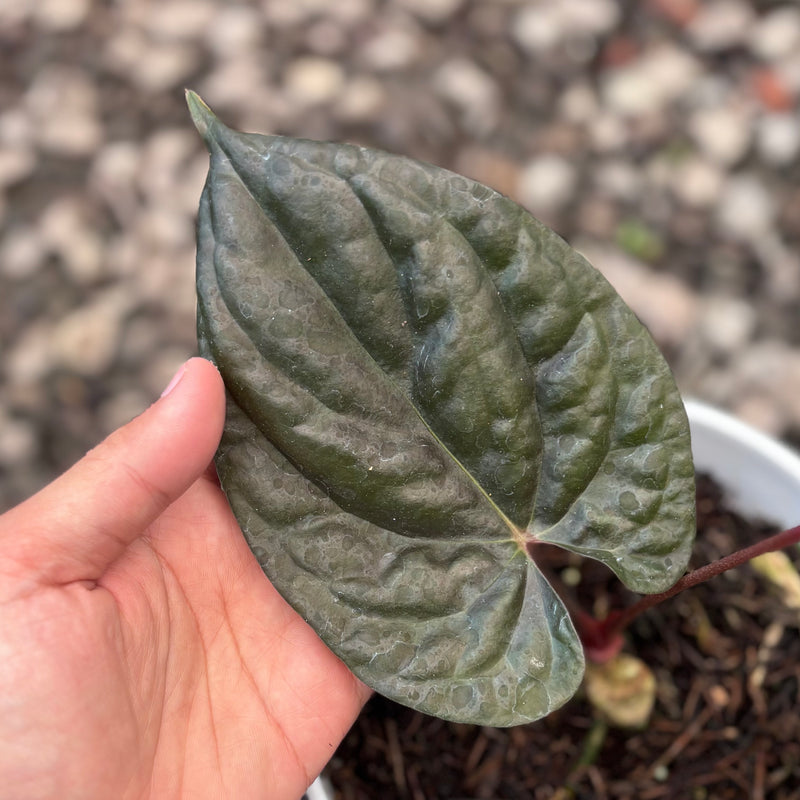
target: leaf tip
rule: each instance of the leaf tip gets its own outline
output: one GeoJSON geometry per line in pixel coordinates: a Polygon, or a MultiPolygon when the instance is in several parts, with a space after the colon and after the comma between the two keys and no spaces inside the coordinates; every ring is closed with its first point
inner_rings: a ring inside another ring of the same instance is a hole
{"type": "Polygon", "coordinates": [[[209,144],[210,129],[213,122],[217,121],[217,117],[210,108],[197,93],[187,88],[185,92],[186,101],[194,124],[200,134],[205,141],[209,144]]]}

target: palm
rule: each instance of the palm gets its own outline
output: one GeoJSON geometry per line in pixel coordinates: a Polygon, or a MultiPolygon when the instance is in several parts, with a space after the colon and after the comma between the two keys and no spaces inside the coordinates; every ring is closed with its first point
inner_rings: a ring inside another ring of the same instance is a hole
{"type": "MultiPolygon", "coordinates": [[[[215,482],[204,475],[152,522],[96,579],[37,582],[25,591],[23,556],[0,579],[0,734],[10,744],[0,756],[0,773],[10,777],[16,797],[188,797],[297,798],[330,756],[366,696],[366,690],[328,650],[271,586],[247,547],[225,499],[215,482]]],[[[39,531],[19,529],[20,513],[0,518],[0,542],[13,526],[15,534],[32,539],[39,531]]]]}

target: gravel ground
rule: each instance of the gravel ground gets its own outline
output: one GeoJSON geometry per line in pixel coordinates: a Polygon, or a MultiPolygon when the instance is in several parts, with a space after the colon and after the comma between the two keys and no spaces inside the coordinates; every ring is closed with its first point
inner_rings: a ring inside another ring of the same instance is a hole
{"type": "Polygon", "coordinates": [[[209,0],[1,0],[0,16],[0,509],[25,498],[153,400],[180,362],[194,352],[194,216],[208,160],[184,107],[183,87],[195,88],[229,124],[245,129],[357,142],[421,158],[469,175],[517,199],[583,251],[613,282],[663,346],[684,392],[720,404],[770,432],[800,443],[800,8],[796,4],[749,0],[654,0],[628,3],[602,0],[256,0],[226,3],[209,0]]]}

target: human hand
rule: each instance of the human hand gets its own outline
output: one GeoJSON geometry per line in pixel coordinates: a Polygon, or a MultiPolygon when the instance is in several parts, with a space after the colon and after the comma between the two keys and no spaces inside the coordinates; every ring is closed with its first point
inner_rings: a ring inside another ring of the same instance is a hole
{"type": "Polygon", "coordinates": [[[250,552],[209,465],[222,432],[225,395],[219,375],[209,362],[194,358],[185,364],[170,392],[133,421],[114,433],[60,478],[0,519],[0,798],[60,798],[298,798],[327,761],[369,693],[276,592],[250,552]]]}

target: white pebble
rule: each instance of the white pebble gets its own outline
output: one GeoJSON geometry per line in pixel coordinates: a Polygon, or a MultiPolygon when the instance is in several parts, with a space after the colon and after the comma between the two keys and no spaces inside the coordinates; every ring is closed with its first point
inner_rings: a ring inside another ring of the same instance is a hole
{"type": "Polygon", "coordinates": [[[30,460],[36,455],[37,437],[35,428],[31,423],[2,414],[0,418],[0,464],[6,467],[13,467],[30,460]]]}
{"type": "Polygon", "coordinates": [[[552,154],[544,154],[530,161],[521,171],[517,193],[522,203],[534,213],[543,213],[559,209],[566,205],[572,197],[577,181],[577,176],[574,166],[565,158],[552,154]]]}
{"type": "Polygon", "coordinates": [[[91,215],[85,204],[78,199],[70,197],[65,197],[54,201],[45,209],[40,218],[39,230],[42,241],[49,251],[59,256],[68,274],[78,283],[89,284],[102,277],[104,266],[103,246],[98,231],[91,225],[91,215]]]}
{"type": "Polygon", "coordinates": [[[63,64],[54,64],[39,71],[25,96],[25,106],[32,120],[32,131],[39,145],[49,151],[65,157],[92,155],[104,137],[98,114],[99,101],[97,88],[90,75],[82,70],[63,64]]]}
{"type": "Polygon", "coordinates": [[[779,167],[787,165],[794,161],[800,152],[800,115],[793,113],[773,113],[762,116],[757,122],[756,135],[756,143],[759,156],[769,165],[779,167]]]}
{"type": "Polygon", "coordinates": [[[100,375],[112,365],[120,340],[124,318],[133,300],[128,293],[117,290],[110,290],[94,299],[90,304],[72,311],[54,326],[52,337],[52,358],[56,365],[83,375],[100,375]]]}
{"type": "Polygon", "coordinates": [[[759,57],[769,61],[775,61],[790,55],[800,49],[800,10],[795,6],[782,6],[771,11],[763,16],[752,32],[749,43],[752,50],[759,57]]]}
{"type": "Polygon", "coordinates": [[[455,57],[438,68],[433,77],[433,86],[438,94],[458,107],[462,114],[466,125],[471,131],[479,133],[491,130],[497,122],[499,98],[499,90],[493,78],[470,60],[455,57]]]}
{"type": "Polygon", "coordinates": [[[609,32],[617,24],[620,12],[618,4],[607,0],[561,0],[557,2],[523,5],[519,12],[513,16],[510,31],[511,35],[523,49],[534,55],[553,50],[567,43],[582,39],[593,40],[609,32]]]}
{"type": "Polygon", "coordinates": [[[20,335],[6,354],[4,365],[7,375],[13,375],[15,383],[22,385],[27,384],[36,384],[52,369],[52,358],[51,354],[53,338],[52,325],[46,321],[38,321],[27,326],[20,335]]]}
{"type": "Polygon", "coordinates": [[[31,142],[34,137],[34,125],[29,112],[19,106],[13,106],[0,113],[0,143],[11,148],[30,148],[31,142]]]}
{"type": "Polygon", "coordinates": [[[739,298],[720,296],[712,296],[705,300],[700,318],[700,332],[711,347],[722,353],[735,353],[746,345],[754,333],[757,321],[756,312],[751,304],[739,298]]]}
{"type": "Polygon", "coordinates": [[[13,185],[26,178],[33,172],[36,166],[36,159],[32,150],[27,147],[0,149],[0,189],[13,185]]]}
{"type": "Polygon", "coordinates": [[[386,97],[381,81],[365,76],[357,76],[347,83],[341,97],[334,110],[338,118],[350,122],[358,122],[372,119],[377,115],[385,103],[386,97]]]}
{"type": "Polygon", "coordinates": [[[160,42],[150,38],[137,29],[131,27],[122,29],[108,39],[104,55],[105,61],[109,70],[123,77],[145,93],[158,93],[181,87],[195,70],[199,61],[200,54],[195,42],[171,41],[160,42]]]}
{"type": "Polygon", "coordinates": [[[90,0],[39,0],[32,4],[33,18],[35,23],[40,30],[51,32],[60,32],[74,30],[84,23],[90,10],[91,4],[90,0]]]}
{"type": "Polygon", "coordinates": [[[402,25],[398,24],[378,31],[368,40],[364,43],[359,52],[359,60],[369,69],[381,72],[388,72],[405,69],[413,64],[420,54],[420,39],[418,33],[409,25],[402,25]]]}
{"type": "Polygon", "coordinates": [[[22,280],[30,278],[43,266],[46,256],[46,251],[41,240],[41,236],[35,228],[31,227],[16,226],[11,228],[0,243],[0,274],[7,278],[14,280],[22,280]]]}
{"type": "Polygon", "coordinates": [[[752,141],[753,129],[753,115],[747,107],[730,105],[699,109],[692,113],[688,121],[688,131],[703,152],[716,163],[725,166],[732,166],[744,157],[752,141]]]}
{"type": "Polygon", "coordinates": [[[717,202],[723,189],[725,177],[724,173],[717,165],[705,158],[697,156],[686,159],[671,171],[671,188],[676,197],[684,204],[692,208],[703,209],[708,208],[717,202]]]}
{"type": "Polygon", "coordinates": [[[438,24],[445,22],[455,14],[464,4],[464,0],[398,0],[397,4],[411,12],[427,22],[438,24]]]}
{"type": "Polygon", "coordinates": [[[289,63],[286,69],[284,80],[285,88],[291,99],[305,106],[311,106],[331,102],[337,98],[344,86],[345,76],[342,66],[335,61],[329,59],[316,57],[300,57],[289,63]]]}
{"type": "Polygon", "coordinates": [[[620,200],[631,201],[635,200],[640,196],[642,188],[642,174],[634,165],[627,161],[619,159],[613,159],[600,164],[594,172],[594,179],[598,188],[609,196],[620,200]]]}
{"type": "Polygon", "coordinates": [[[602,85],[605,102],[618,113],[633,116],[652,113],[660,110],[682,96],[692,84],[700,70],[698,62],[686,52],[675,46],[663,44],[655,47],[630,64],[606,71],[602,85]]]}
{"type": "Polygon", "coordinates": [[[767,235],[773,226],[775,212],[774,201],[760,180],[756,175],[747,173],[734,176],[729,179],[717,210],[717,222],[722,232],[734,238],[747,241],[756,240],[767,235]]]}
{"type": "Polygon", "coordinates": [[[30,0],[4,0],[0,5],[0,28],[4,28],[10,30],[25,23],[30,17],[33,11],[32,5],[30,0]]]}
{"type": "Polygon", "coordinates": [[[219,6],[214,21],[205,31],[206,40],[210,48],[216,55],[226,58],[230,57],[245,50],[249,50],[257,46],[262,39],[264,26],[261,18],[255,9],[243,6],[219,6]]]}
{"type": "Polygon", "coordinates": [[[751,32],[754,21],[754,16],[751,5],[740,0],[714,0],[698,5],[699,12],[689,24],[688,33],[696,47],[705,51],[718,51],[735,47],[747,39],[751,32]]]}
{"type": "Polygon", "coordinates": [[[572,84],[562,93],[558,100],[559,114],[566,120],[573,123],[592,126],[599,115],[599,105],[597,95],[593,88],[586,82],[581,81],[572,84]]]}
{"type": "Polygon", "coordinates": [[[186,40],[199,39],[208,28],[216,25],[217,6],[208,0],[162,0],[158,3],[142,5],[141,23],[151,35],[160,39],[177,40],[186,40]]]}
{"type": "Polygon", "coordinates": [[[592,122],[589,129],[589,134],[592,145],[595,150],[602,153],[615,152],[623,149],[629,140],[629,132],[625,121],[618,115],[608,112],[601,112],[592,122]]]}

